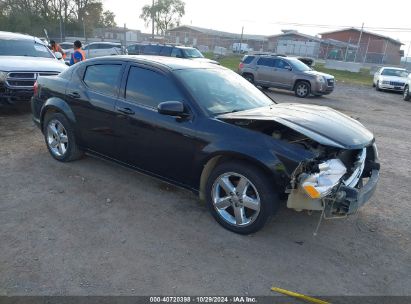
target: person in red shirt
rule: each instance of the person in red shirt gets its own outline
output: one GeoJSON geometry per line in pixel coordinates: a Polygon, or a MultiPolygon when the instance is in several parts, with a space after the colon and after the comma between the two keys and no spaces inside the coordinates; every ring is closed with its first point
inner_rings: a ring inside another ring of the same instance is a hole
{"type": "Polygon", "coordinates": [[[60,45],[58,44],[53,40],[50,41],[51,50],[54,52],[52,53],[59,52],[62,54],[63,59],[67,58],[66,57],[66,55],[60,45]]]}

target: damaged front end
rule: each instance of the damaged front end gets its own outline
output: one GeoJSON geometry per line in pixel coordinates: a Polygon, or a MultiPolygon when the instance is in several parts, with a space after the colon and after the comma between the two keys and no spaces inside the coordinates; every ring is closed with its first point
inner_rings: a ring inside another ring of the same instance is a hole
{"type": "Polygon", "coordinates": [[[298,211],[305,210],[315,210],[324,211],[325,218],[329,218],[342,217],[356,212],[360,207],[366,203],[375,191],[379,177],[378,153],[375,143],[370,146],[355,150],[345,150],[341,149],[334,154],[328,159],[317,159],[301,162],[292,175],[289,189],[287,189],[289,196],[287,202],[287,207],[298,211]]]}
{"type": "Polygon", "coordinates": [[[354,213],[369,200],[376,188],[379,177],[379,167],[377,147],[374,142],[374,136],[360,123],[343,114],[329,108],[309,105],[285,104],[279,104],[269,108],[247,111],[220,116],[219,118],[229,123],[267,135],[271,138],[270,143],[270,148],[287,169],[289,178],[284,190],[288,194],[287,207],[296,210],[322,211],[325,218],[343,217],[354,213]],[[304,152],[308,152],[310,156],[303,156],[304,152]],[[297,162],[296,152],[301,158],[297,162]]]}

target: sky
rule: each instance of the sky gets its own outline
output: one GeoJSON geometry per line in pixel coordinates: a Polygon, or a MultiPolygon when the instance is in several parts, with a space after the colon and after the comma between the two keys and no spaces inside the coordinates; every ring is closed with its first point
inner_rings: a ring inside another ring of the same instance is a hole
{"type": "MultiPolygon", "coordinates": [[[[366,30],[371,31],[397,39],[406,44],[402,47],[406,55],[411,41],[411,0],[397,0],[394,5],[389,5],[390,2],[378,0],[344,0],[336,1],[312,0],[308,1],[298,0],[277,1],[273,0],[183,0],[186,4],[186,15],[181,19],[181,24],[191,25],[236,33],[240,33],[244,25],[244,34],[251,34],[272,35],[280,33],[282,29],[293,29],[303,33],[314,35],[323,32],[339,29],[343,26],[352,26],[360,28],[363,22],[366,30]],[[396,28],[391,30],[376,31],[376,28],[396,28]],[[305,24],[302,26],[290,25],[290,23],[305,24]]],[[[116,25],[123,26],[125,22],[128,28],[140,30],[144,32],[151,32],[151,28],[146,28],[143,20],[139,18],[143,6],[152,2],[151,0],[103,0],[104,8],[113,11],[116,16],[116,25]]]]}

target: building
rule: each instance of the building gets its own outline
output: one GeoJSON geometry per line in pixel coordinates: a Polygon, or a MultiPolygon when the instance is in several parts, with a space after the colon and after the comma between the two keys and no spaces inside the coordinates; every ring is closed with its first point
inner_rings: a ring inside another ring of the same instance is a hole
{"type": "Polygon", "coordinates": [[[382,35],[366,31],[362,31],[362,35],[360,29],[354,28],[348,28],[339,30],[321,33],[321,37],[325,40],[330,39],[351,44],[357,45],[358,50],[354,56],[354,60],[358,62],[366,62],[370,63],[399,65],[401,58],[405,54],[400,49],[403,44],[399,41],[387,36],[382,35]],[[359,40],[361,35],[361,41],[359,40]]]}
{"type": "Polygon", "coordinates": [[[309,57],[315,58],[328,59],[343,60],[350,59],[350,54],[352,54],[357,47],[356,45],[331,39],[322,39],[316,36],[313,36],[302,33],[295,30],[282,30],[282,34],[273,35],[267,37],[268,41],[268,50],[274,53],[309,57]]]}
{"type": "MultiPolygon", "coordinates": [[[[181,44],[199,47],[200,46],[207,46],[211,51],[216,47],[222,47],[231,50],[234,43],[239,43],[241,39],[241,34],[237,34],[209,29],[188,25],[184,25],[168,30],[166,34],[166,38],[169,43],[181,44]]],[[[242,38],[242,43],[247,44],[249,48],[258,51],[263,51],[267,49],[267,40],[266,36],[260,35],[254,35],[244,34],[242,38]]]]}
{"type": "Polygon", "coordinates": [[[141,41],[141,30],[136,30],[130,29],[123,27],[115,27],[111,28],[96,28],[94,31],[94,38],[99,38],[101,41],[120,42],[127,45],[133,43],[137,43],[135,42],[141,41]]]}

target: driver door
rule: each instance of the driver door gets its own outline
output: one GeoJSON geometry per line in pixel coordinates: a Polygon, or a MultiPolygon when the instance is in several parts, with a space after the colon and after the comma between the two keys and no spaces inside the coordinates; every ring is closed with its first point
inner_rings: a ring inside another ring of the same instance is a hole
{"type": "Polygon", "coordinates": [[[194,115],[188,106],[187,99],[170,76],[160,71],[143,66],[135,65],[130,65],[123,80],[123,92],[116,105],[116,116],[115,125],[117,141],[116,145],[121,161],[145,171],[164,177],[184,185],[190,184],[191,175],[195,147],[197,146],[196,139],[194,115]],[[164,101],[182,101],[186,106],[186,111],[192,113],[189,117],[182,119],[157,113],[158,104],[164,101]]]}

